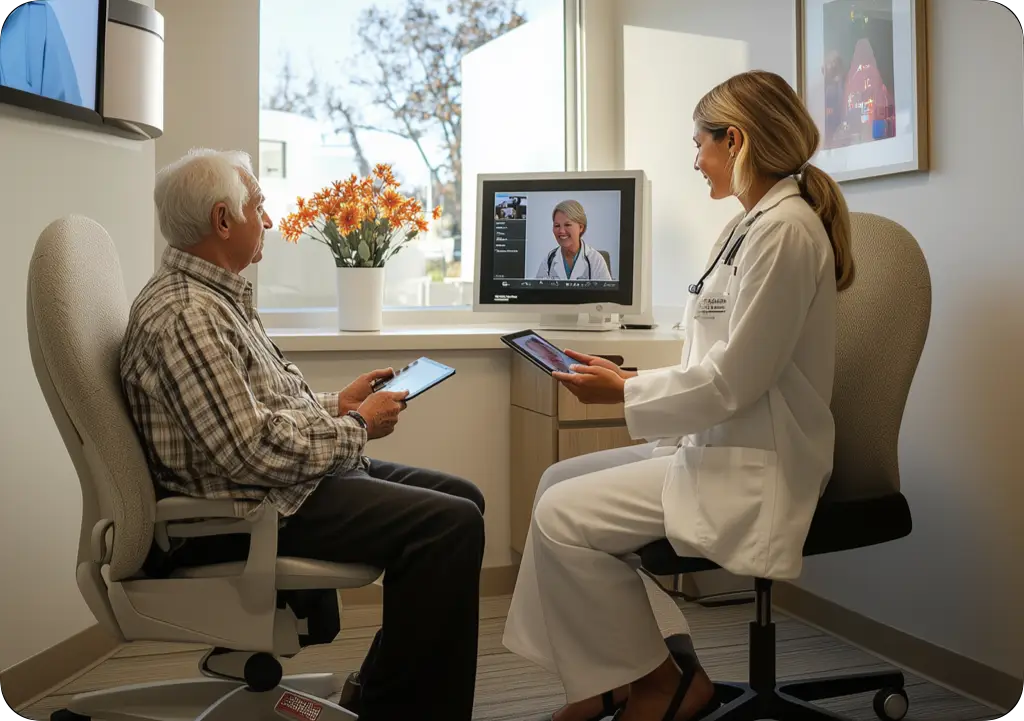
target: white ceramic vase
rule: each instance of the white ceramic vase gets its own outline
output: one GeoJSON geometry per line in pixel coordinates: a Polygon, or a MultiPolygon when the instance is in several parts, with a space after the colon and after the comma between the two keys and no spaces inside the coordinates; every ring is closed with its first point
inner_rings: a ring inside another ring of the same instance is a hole
{"type": "Polygon", "coordinates": [[[337,313],[338,331],[361,332],[378,332],[382,326],[382,314],[385,278],[385,271],[384,267],[364,268],[355,268],[341,267],[336,269],[337,313]]]}

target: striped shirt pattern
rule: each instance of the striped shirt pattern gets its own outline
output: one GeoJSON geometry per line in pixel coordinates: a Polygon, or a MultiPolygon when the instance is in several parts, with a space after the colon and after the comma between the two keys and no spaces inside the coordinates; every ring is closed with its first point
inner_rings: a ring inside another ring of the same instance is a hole
{"type": "Polygon", "coordinates": [[[367,441],[366,431],[351,417],[340,415],[338,393],[313,393],[297,367],[287,360],[267,335],[254,305],[252,284],[240,276],[183,251],[168,247],[158,270],[133,302],[121,351],[122,387],[157,487],[169,494],[212,499],[234,499],[237,512],[247,514],[266,502],[276,507],[283,519],[293,515],[326,475],[366,466],[362,453],[367,441]]]}

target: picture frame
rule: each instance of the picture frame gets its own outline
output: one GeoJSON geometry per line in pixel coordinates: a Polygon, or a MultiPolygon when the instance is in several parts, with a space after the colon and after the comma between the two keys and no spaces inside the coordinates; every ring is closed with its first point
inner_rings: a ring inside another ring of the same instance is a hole
{"type": "Polygon", "coordinates": [[[840,182],[929,170],[928,66],[927,43],[927,0],[797,0],[797,89],[821,132],[821,143],[811,162],[840,182]]]}

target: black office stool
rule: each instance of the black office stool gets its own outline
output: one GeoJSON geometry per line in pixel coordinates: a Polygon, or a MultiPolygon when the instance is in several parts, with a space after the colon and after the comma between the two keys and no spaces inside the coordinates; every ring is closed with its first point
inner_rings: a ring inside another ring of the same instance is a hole
{"type": "MultiPolygon", "coordinates": [[[[762,719],[776,719],[782,721],[849,721],[844,717],[816,706],[811,702],[875,691],[874,710],[882,721],[901,721],[909,709],[904,676],[900,671],[870,673],[802,680],[779,684],[776,677],[775,625],[772,619],[771,580],[755,579],[755,619],[750,623],[749,644],[749,677],[747,683],[715,682],[717,697],[723,705],[702,721],[758,721],[762,719]]],[[[912,522],[909,507],[902,493],[876,499],[822,503],[815,514],[804,549],[804,557],[877,545],[907,536],[911,532],[912,522]]],[[[663,539],[646,546],[640,553],[643,569],[656,576],[668,576],[718,569],[718,565],[706,559],[677,556],[668,541],[663,539]]]]}

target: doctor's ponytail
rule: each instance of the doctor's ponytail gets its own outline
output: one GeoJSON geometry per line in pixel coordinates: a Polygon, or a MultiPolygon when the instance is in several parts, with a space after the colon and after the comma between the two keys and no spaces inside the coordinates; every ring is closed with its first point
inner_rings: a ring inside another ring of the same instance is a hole
{"type": "Polygon", "coordinates": [[[814,165],[807,164],[799,175],[798,180],[802,196],[815,211],[821,220],[828,234],[833,250],[836,272],[837,288],[842,291],[853,282],[854,269],[851,253],[851,228],[848,208],[839,186],[832,177],[814,165]]]}
{"type": "Polygon", "coordinates": [[[732,192],[738,196],[744,195],[758,177],[781,179],[795,175],[803,197],[819,216],[829,237],[835,260],[835,275],[839,291],[848,287],[854,277],[849,210],[839,186],[827,173],[809,163],[820,143],[820,131],[799,96],[781,76],[767,71],[750,71],[732,77],[709,91],[695,108],[693,119],[698,126],[720,139],[730,127],[738,128],[744,141],[733,165],[732,192]]]}

